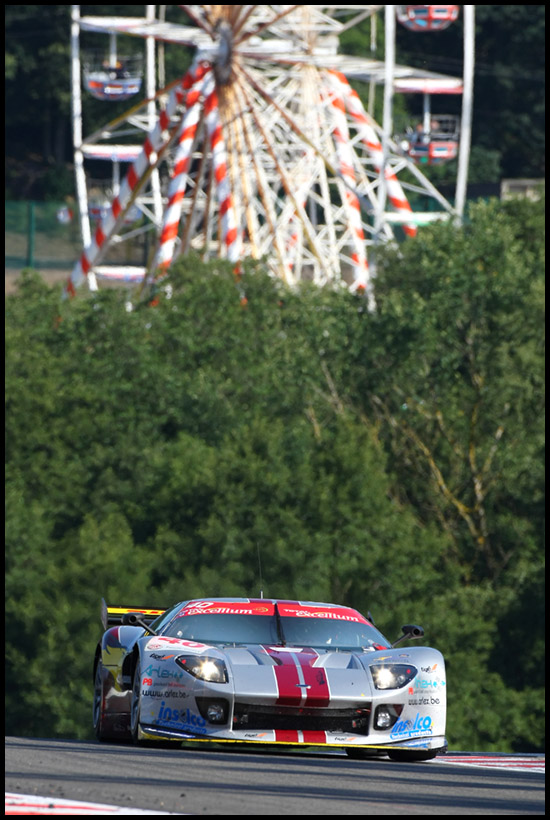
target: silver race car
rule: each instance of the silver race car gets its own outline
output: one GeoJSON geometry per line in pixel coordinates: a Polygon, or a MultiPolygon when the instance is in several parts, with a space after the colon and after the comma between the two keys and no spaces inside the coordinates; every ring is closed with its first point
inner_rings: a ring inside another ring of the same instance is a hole
{"type": "Polygon", "coordinates": [[[401,647],[403,641],[423,637],[423,629],[414,625],[403,626],[403,635],[392,644],[362,614],[348,607],[332,604],[269,599],[215,598],[181,602],[166,611],[101,606],[105,631],[95,654],[93,727],[99,740],[132,738],[134,742],[200,740],[334,747],[344,748],[352,758],[384,754],[395,760],[429,760],[445,750],[446,692],[445,663],[440,651],[427,647],[401,647]]]}

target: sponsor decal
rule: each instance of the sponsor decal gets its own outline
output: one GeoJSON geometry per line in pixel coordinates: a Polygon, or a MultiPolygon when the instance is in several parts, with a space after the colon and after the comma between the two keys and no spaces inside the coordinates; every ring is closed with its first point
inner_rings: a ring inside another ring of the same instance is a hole
{"type": "Polygon", "coordinates": [[[182,647],[198,649],[199,650],[207,648],[207,645],[193,641],[183,639],[158,636],[156,636],[147,643],[146,650],[165,650],[174,647],[180,648],[182,647]]]}
{"type": "Polygon", "coordinates": [[[428,680],[417,677],[414,681],[412,685],[408,689],[408,694],[416,694],[415,690],[422,689],[433,689],[442,688],[446,686],[445,680],[428,680]]]}
{"type": "Polygon", "coordinates": [[[173,698],[184,699],[189,697],[190,695],[187,691],[183,690],[177,690],[171,689],[163,690],[147,689],[143,689],[141,693],[142,696],[154,698],[173,698]]]}
{"type": "Polygon", "coordinates": [[[431,695],[429,696],[420,696],[415,698],[411,698],[407,701],[408,705],[415,706],[426,706],[433,705],[437,706],[440,705],[440,699],[431,695]]]}
{"type": "Polygon", "coordinates": [[[180,681],[184,678],[184,672],[149,664],[143,671],[143,675],[147,676],[143,678],[142,683],[144,685],[152,685],[152,678],[164,680],[173,679],[180,681]],[[146,683],[146,681],[150,681],[150,683],[146,683]]]}
{"type": "Polygon", "coordinates": [[[401,739],[408,738],[424,734],[432,734],[432,718],[429,716],[422,717],[417,711],[416,717],[412,720],[398,720],[390,734],[391,739],[397,738],[401,739]]]}
{"type": "Polygon", "coordinates": [[[431,745],[429,741],[425,741],[419,740],[418,741],[414,741],[407,744],[407,748],[416,749],[428,749],[432,746],[431,745]]]}
{"type": "Polygon", "coordinates": [[[275,610],[274,604],[266,602],[257,603],[253,602],[248,603],[236,602],[225,602],[197,601],[188,603],[179,613],[177,617],[183,617],[191,615],[210,614],[231,614],[254,615],[273,615],[275,610]]]}
{"type": "Polygon", "coordinates": [[[156,609],[133,608],[125,607],[108,607],[107,610],[109,614],[118,615],[129,613],[137,613],[144,614],[150,616],[157,616],[163,614],[166,610],[156,609]]]}
{"type": "Polygon", "coordinates": [[[164,723],[177,724],[178,728],[187,729],[199,733],[206,731],[206,721],[201,716],[194,713],[189,708],[183,709],[178,709],[166,706],[163,700],[160,706],[158,717],[154,722],[155,724],[164,723]]]}
{"type": "Polygon", "coordinates": [[[366,619],[354,610],[343,607],[338,609],[334,608],[322,608],[315,606],[308,606],[283,603],[278,603],[278,610],[281,616],[288,617],[318,618],[363,623],[369,623],[366,619]]]}

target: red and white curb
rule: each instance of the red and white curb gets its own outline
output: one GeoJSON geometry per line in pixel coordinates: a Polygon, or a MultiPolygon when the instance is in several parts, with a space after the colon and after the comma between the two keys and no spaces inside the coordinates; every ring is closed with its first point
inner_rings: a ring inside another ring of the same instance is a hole
{"type": "Polygon", "coordinates": [[[25,795],[5,793],[5,815],[19,815],[23,816],[38,815],[167,815],[176,813],[133,808],[121,807],[110,805],[60,799],[53,797],[49,798],[30,795],[25,795]]]}
{"type": "Polygon", "coordinates": [[[430,762],[442,763],[462,766],[501,769],[508,771],[527,771],[545,774],[545,757],[536,755],[532,756],[521,756],[507,755],[503,756],[493,755],[456,755],[451,753],[447,755],[439,756],[430,762]]]}

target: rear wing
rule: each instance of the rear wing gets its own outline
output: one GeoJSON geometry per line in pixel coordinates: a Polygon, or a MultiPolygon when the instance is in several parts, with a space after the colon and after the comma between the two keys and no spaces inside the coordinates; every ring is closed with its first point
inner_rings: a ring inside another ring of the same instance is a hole
{"type": "Polygon", "coordinates": [[[152,622],[166,611],[165,609],[149,609],[134,607],[130,607],[108,606],[103,598],[101,601],[101,619],[104,629],[107,630],[110,626],[121,625],[123,615],[127,613],[140,613],[142,617],[141,619],[147,623],[152,622]]]}

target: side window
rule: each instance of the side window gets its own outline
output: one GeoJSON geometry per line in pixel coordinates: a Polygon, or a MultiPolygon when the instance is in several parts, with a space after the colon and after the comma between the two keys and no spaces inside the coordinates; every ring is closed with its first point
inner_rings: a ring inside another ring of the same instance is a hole
{"type": "Polygon", "coordinates": [[[158,633],[168,624],[173,617],[176,612],[180,609],[182,603],[178,603],[164,612],[163,614],[150,624],[151,629],[158,633]]]}

